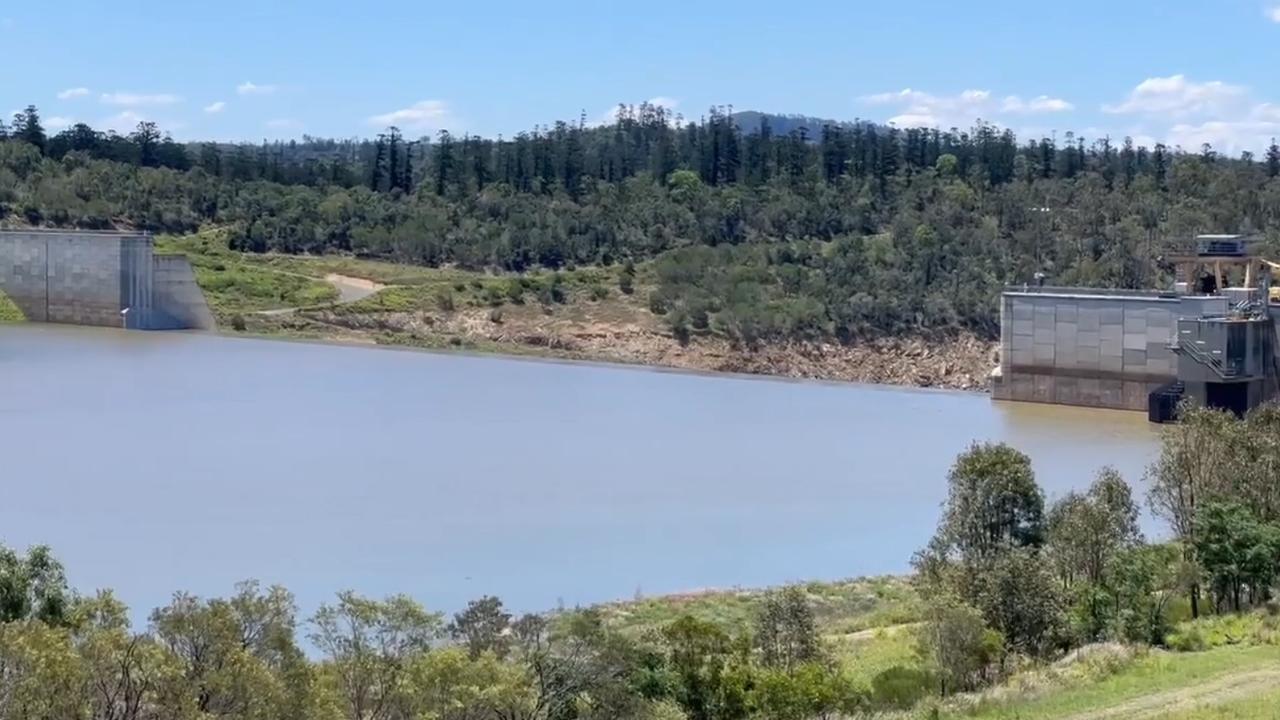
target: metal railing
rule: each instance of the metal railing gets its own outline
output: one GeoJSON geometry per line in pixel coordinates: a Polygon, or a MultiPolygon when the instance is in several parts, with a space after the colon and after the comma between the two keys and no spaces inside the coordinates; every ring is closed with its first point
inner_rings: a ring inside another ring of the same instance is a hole
{"type": "Polygon", "coordinates": [[[1241,377],[1244,373],[1239,363],[1224,363],[1222,359],[1202,349],[1194,342],[1184,342],[1177,338],[1170,348],[1175,352],[1182,352],[1200,364],[1207,367],[1224,380],[1231,380],[1241,377]]]}

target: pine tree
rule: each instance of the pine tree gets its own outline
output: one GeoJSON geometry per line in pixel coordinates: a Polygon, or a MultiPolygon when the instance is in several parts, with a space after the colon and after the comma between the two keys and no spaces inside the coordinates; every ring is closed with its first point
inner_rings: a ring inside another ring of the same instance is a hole
{"type": "Polygon", "coordinates": [[[23,141],[36,147],[43,153],[46,146],[47,138],[39,117],[38,111],[34,105],[28,105],[24,110],[15,114],[13,119],[12,136],[18,140],[23,141]]]}
{"type": "Polygon", "coordinates": [[[435,155],[435,194],[442,196],[446,193],[448,186],[454,175],[453,139],[447,130],[441,130],[438,134],[435,155]]]}
{"type": "Polygon", "coordinates": [[[1166,181],[1168,166],[1168,158],[1167,147],[1162,143],[1157,143],[1154,148],[1152,157],[1153,171],[1158,187],[1163,190],[1167,188],[1166,181]]]}
{"type": "Polygon", "coordinates": [[[381,182],[385,172],[386,160],[386,151],[385,146],[386,138],[385,134],[378,134],[375,144],[375,156],[372,164],[370,173],[369,186],[372,191],[377,192],[381,189],[381,182]]]}
{"type": "Polygon", "coordinates": [[[398,127],[392,126],[387,129],[387,182],[388,190],[393,190],[400,187],[400,155],[401,135],[398,127]]]}

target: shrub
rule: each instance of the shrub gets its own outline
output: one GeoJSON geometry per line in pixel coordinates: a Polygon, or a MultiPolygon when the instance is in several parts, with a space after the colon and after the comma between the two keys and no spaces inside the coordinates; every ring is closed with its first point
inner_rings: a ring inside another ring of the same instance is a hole
{"type": "Polygon", "coordinates": [[[601,301],[605,299],[609,296],[609,289],[599,284],[591,285],[590,292],[590,296],[593,301],[601,301]]]}
{"type": "Polygon", "coordinates": [[[512,279],[507,282],[505,290],[507,299],[512,303],[518,305],[524,302],[523,298],[525,287],[520,279],[512,279]]]}
{"type": "Polygon", "coordinates": [[[435,297],[436,304],[439,309],[444,312],[451,312],[455,310],[455,299],[452,291],[445,289],[438,292],[435,297]]]}
{"type": "Polygon", "coordinates": [[[233,329],[238,332],[244,332],[247,326],[245,318],[241,314],[237,313],[231,317],[231,324],[233,329]]]}
{"type": "Polygon", "coordinates": [[[876,707],[886,709],[909,709],[929,694],[934,682],[930,674],[921,669],[897,665],[884,670],[872,679],[871,700],[876,707]]]}
{"type": "Polygon", "coordinates": [[[489,319],[492,323],[499,324],[503,322],[504,315],[503,310],[499,307],[494,307],[489,314],[489,319]]]}

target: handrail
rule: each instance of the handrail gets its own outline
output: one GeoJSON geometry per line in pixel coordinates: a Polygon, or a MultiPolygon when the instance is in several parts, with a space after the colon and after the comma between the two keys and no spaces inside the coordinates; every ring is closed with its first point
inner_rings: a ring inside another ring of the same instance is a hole
{"type": "Polygon", "coordinates": [[[1226,367],[1220,358],[1214,356],[1198,347],[1193,343],[1185,343],[1178,339],[1173,343],[1173,350],[1184,352],[1195,361],[1209,368],[1225,380],[1233,379],[1243,374],[1241,369],[1233,367],[1226,367]]]}

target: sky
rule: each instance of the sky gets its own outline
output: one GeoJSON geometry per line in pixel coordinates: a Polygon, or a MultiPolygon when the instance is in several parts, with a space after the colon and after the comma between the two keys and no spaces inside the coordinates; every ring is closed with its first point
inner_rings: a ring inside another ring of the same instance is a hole
{"type": "Polygon", "coordinates": [[[6,60],[0,74],[0,114],[35,104],[52,131],[77,121],[128,132],[142,119],[153,120],[179,140],[262,140],[303,136],[368,137],[393,123],[412,137],[441,130],[505,136],[559,119],[604,122],[618,103],[655,102],[695,120],[713,105],[842,120],[859,118],[905,126],[967,127],[980,118],[1032,137],[1072,131],[1091,140],[1107,135],[1149,145],[1159,141],[1196,150],[1206,141],[1222,152],[1261,151],[1280,130],[1280,0],[1077,0],[1073,3],[818,0],[802,3],[702,0],[622,2],[475,0],[470,2],[199,0],[184,2],[144,0],[61,0],[55,4],[0,2],[0,44],[6,60]]]}

